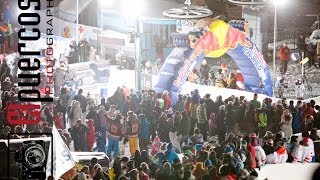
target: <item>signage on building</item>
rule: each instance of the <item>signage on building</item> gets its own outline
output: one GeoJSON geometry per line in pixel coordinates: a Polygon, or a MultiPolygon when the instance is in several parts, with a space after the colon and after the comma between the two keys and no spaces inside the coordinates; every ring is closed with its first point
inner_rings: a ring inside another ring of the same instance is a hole
{"type": "Polygon", "coordinates": [[[152,89],[153,85],[152,87],[152,75],[150,74],[146,74],[142,73],[141,78],[141,87],[143,90],[147,90],[152,89]]]}
{"type": "Polygon", "coordinates": [[[189,33],[193,28],[195,23],[191,20],[177,20],[176,23],[176,27],[177,27],[176,31],[180,33],[189,33]]]}

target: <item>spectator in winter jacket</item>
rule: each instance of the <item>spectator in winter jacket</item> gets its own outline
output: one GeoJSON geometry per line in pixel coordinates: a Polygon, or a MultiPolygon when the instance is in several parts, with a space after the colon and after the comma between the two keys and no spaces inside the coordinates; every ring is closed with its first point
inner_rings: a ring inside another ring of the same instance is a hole
{"type": "Polygon", "coordinates": [[[278,162],[279,163],[286,163],[288,159],[288,154],[284,143],[280,141],[280,142],[277,143],[276,151],[278,162]]]}
{"type": "Polygon", "coordinates": [[[261,106],[260,100],[259,102],[258,99],[258,94],[256,93],[255,92],[253,100],[250,101],[249,106],[252,105],[253,108],[256,109],[260,108],[261,106]]]}
{"type": "Polygon", "coordinates": [[[207,115],[208,118],[212,112],[213,113],[215,110],[215,102],[210,98],[210,94],[206,94],[204,100],[205,100],[205,104],[207,115]]]}
{"type": "Polygon", "coordinates": [[[285,75],[287,71],[288,61],[289,63],[290,55],[291,53],[289,48],[287,47],[287,43],[285,42],[280,48],[280,64],[281,62],[280,69],[280,73],[281,71],[282,75],[285,75]]]}
{"type": "Polygon", "coordinates": [[[139,140],[139,144],[141,152],[143,150],[148,150],[148,146],[150,138],[150,134],[149,130],[150,124],[148,120],[147,119],[144,114],[140,114],[139,117],[140,123],[139,127],[140,125],[139,140]]]}
{"type": "Polygon", "coordinates": [[[281,131],[283,131],[285,135],[284,138],[288,139],[292,136],[293,132],[292,127],[292,116],[288,109],[284,111],[282,116],[281,117],[280,127],[281,131]]]}
{"type": "Polygon", "coordinates": [[[77,120],[75,125],[71,128],[71,135],[74,143],[74,147],[75,151],[79,151],[84,152],[86,149],[86,134],[88,131],[88,127],[83,124],[81,119],[77,120]]]}
{"type": "Polygon", "coordinates": [[[200,130],[196,128],[194,131],[194,136],[193,134],[192,139],[194,139],[194,142],[192,143],[197,144],[203,144],[204,142],[203,136],[200,132],[200,130]]]}
{"type": "Polygon", "coordinates": [[[105,106],[101,105],[102,106],[99,106],[98,114],[98,118],[100,121],[100,129],[96,131],[99,131],[101,133],[101,137],[104,144],[106,144],[106,138],[107,122],[107,111],[105,110],[105,106]]]}
{"type": "Polygon", "coordinates": [[[266,164],[274,164],[278,163],[277,153],[274,151],[276,150],[273,144],[273,139],[271,139],[267,140],[267,141],[263,147],[262,147],[266,154],[266,164]]]}
{"type": "Polygon", "coordinates": [[[178,95],[178,99],[174,107],[174,111],[177,111],[182,112],[184,109],[185,100],[183,96],[180,94],[178,95]]]}
{"type": "Polygon", "coordinates": [[[313,107],[311,107],[311,103],[307,103],[306,106],[306,107],[303,112],[302,119],[303,122],[308,114],[314,117],[315,116],[315,112],[313,107]]]}
{"type": "Polygon", "coordinates": [[[165,151],[164,156],[162,160],[163,162],[163,160],[167,160],[171,165],[175,159],[179,159],[179,157],[178,157],[176,152],[173,150],[173,146],[172,143],[169,143],[167,146],[167,150],[165,151]]]}
{"type": "Polygon", "coordinates": [[[232,147],[228,146],[227,146],[224,151],[225,156],[223,158],[223,164],[227,164],[230,165],[236,169],[236,173],[238,174],[244,167],[244,165],[242,161],[238,159],[234,156],[234,151],[232,147]]]}
{"type": "Polygon", "coordinates": [[[293,130],[293,134],[300,133],[302,132],[302,122],[303,108],[301,107],[299,107],[297,113],[294,118],[293,121],[292,126],[293,130]]]}
{"type": "Polygon", "coordinates": [[[259,144],[259,142],[258,138],[254,137],[251,137],[251,144],[254,148],[255,150],[255,154],[257,161],[257,166],[261,166],[265,164],[266,160],[266,156],[265,152],[259,144]]]}
{"type": "Polygon", "coordinates": [[[63,116],[62,118],[63,114],[60,112],[59,112],[55,114],[54,119],[54,123],[57,129],[64,129],[64,125],[63,116]]]}
{"type": "Polygon", "coordinates": [[[88,132],[87,130],[86,137],[86,141],[87,149],[88,151],[92,151],[93,146],[95,142],[95,136],[96,132],[94,122],[92,119],[88,119],[87,122],[88,132]]]}
{"type": "Polygon", "coordinates": [[[170,141],[171,142],[173,146],[175,151],[178,153],[182,152],[181,151],[180,143],[182,136],[183,135],[179,135],[178,137],[177,132],[177,128],[173,126],[172,125],[171,130],[169,133],[170,141]]]}
{"type": "Polygon", "coordinates": [[[82,110],[82,113],[85,113],[86,111],[87,103],[87,99],[86,97],[82,95],[83,91],[84,90],[80,89],[79,88],[78,93],[77,95],[73,97],[73,99],[78,101],[80,102],[80,106],[82,110]]]}
{"type": "Polygon", "coordinates": [[[313,163],[315,160],[315,154],[314,143],[312,139],[310,139],[309,134],[307,131],[305,131],[301,133],[303,139],[304,138],[308,138],[308,147],[309,147],[312,160],[313,163]]]}
{"type": "Polygon", "coordinates": [[[123,133],[123,125],[122,127],[121,120],[124,118],[119,114],[115,116],[115,118],[110,121],[110,127],[108,130],[108,146],[107,153],[108,157],[112,157],[111,156],[112,151],[114,151],[114,157],[117,157],[119,153],[119,141],[121,137],[122,139],[123,133]]]}
{"type": "Polygon", "coordinates": [[[100,119],[98,113],[96,111],[94,106],[91,106],[88,108],[89,112],[86,117],[86,119],[92,119],[94,121],[95,129],[98,131],[100,131],[101,127],[100,119]]]}
{"type": "Polygon", "coordinates": [[[189,134],[191,127],[191,121],[189,117],[188,116],[186,111],[183,111],[181,115],[182,115],[181,121],[179,123],[178,135],[182,135],[181,139],[180,146],[182,146],[183,141],[186,146],[188,143],[189,134]]]}
{"type": "Polygon", "coordinates": [[[253,160],[252,159],[250,152],[247,147],[248,145],[247,141],[246,140],[242,140],[241,142],[240,149],[237,151],[240,157],[240,159],[243,163],[244,164],[244,168],[249,169],[252,167],[253,160]]]}
{"type": "Polygon", "coordinates": [[[216,117],[215,113],[212,112],[210,115],[210,117],[208,121],[209,127],[209,132],[210,136],[218,135],[217,134],[217,130],[218,132],[217,126],[216,117]]]}
{"type": "Polygon", "coordinates": [[[309,142],[309,138],[305,137],[300,141],[299,145],[294,148],[291,154],[293,157],[293,162],[295,163],[299,162],[300,163],[308,163],[312,162],[312,160],[310,148],[308,142],[309,142]]]}
{"type": "Polygon", "coordinates": [[[138,143],[138,136],[140,131],[139,126],[139,120],[136,114],[133,113],[135,112],[129,111],[127,115],[126,130],[126,135],[128,139],[130,148],[130,152],[132,156],[134,154],[136,150],[139,150],[138,143]]]}
{"type": "Polygon", "coordinates": [[[169,92],[168,91],[164,91],[162,97],[162,98],[164,101],[164,110],[168,110],[172,105],[172,102],[169,96],[169,92]]]}
{"type": "Polygon", "coordinates": [[[74,102],[71,108],[68,113],[68,116],[70,120],[70,127],[73,127],[79,119],[82,120],[82,112],[80,106],[80,102],[78,101],[74,101],[74,102]]]}
{"type": "Polygon", "coordinates": [[[219,112],[217,118],[217,122],[218,132],[219,142],[221,143],[225,141],[225,137],[227,126],[226,128],[225,117],[225,105],[221,105],[219,108],[219,112]]]}
{"type": "Polygon", "coordinates": [[[162,144],[160,138],[157,136],[156,136],[153,141],[151,151],[151,155],[153,155],[157,154],[160,150],[161,144],[162,144]]]}
{"type": "Polygon", "coordinates": [[[206,109],[204,102],[204,101],[202,98],[200,101],[200,104],[197,108],[196,114],[197,118],[197,127],[199,128],[200,132],[203,136],[204,141],[206,141],[207,137],[207,129],[208,121],[206,109]]]}

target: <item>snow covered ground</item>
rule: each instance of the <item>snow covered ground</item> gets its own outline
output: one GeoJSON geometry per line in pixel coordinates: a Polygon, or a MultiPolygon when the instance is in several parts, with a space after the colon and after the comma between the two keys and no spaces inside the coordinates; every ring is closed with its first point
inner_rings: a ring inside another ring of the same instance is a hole
{"type": "Polygon", "coordinates": [[[284,164],[277,164],[267,165],[263,167],[262,167],[260,171],[258,171],[259,176],[258,177],[259,180],[312,180],[315,172],[319,167],[320,169],[320,164],[318,163],[304,163],[306,164],[298,163],[286,163],[284,164]]]}

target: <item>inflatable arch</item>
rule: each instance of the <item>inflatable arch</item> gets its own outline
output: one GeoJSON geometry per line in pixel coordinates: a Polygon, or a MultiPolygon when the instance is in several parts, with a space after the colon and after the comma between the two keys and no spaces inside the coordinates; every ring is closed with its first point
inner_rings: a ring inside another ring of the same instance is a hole
{"type": "Polygon", "coordinates": [[[247,91],[255,92],[272,96],[272,82],[268,66],[264,60],[263,56],[257,48],[256,45],[249,40],[245,34],[249,32],[248,24],[242,21],[230,21],[228,24],[221,20],[215,19],[202,19],[196,23],[195,28],[197,30],[188,34],[173,34],[173,41],[175,48],[167,58],[159,73],[157,81],[154,87],[157,92],[169,91],[174,102],[188,76],[197,63],[199,63],[206,57],[219,57],[226,53],[232,57],[236,62],[244,77],[244,83],[247,91]]]}

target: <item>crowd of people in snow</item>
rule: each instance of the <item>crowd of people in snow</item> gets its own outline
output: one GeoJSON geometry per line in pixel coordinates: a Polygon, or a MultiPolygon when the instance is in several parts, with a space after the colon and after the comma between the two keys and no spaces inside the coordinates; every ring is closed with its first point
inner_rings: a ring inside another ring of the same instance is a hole
{"type": "MultiPolygon", "coordinates": [[[[293,101],[288,102],[284,99],[277,102],[267,98],[260,102],[256,93],[251,100],[244,97],[231,96],[225,100],[219,95],[214,102],[208,93],[202,98],[196,89],[188,95],[179,95],[177,102],[173,105],[168,92],[158,93],[152,90],[136,92],[125,87],[119,88],[109,99],[102,98],[100,105],[89,96],[83,96],[83,89],[79,90],[77,95],[71,96],[68,88],[62,87],[55,103],[42,103],[41,121],[40,125],[14,126],[7,123],[6,118],[8,104],[18,103],[17,92],[18,88],[13,85],[8,85],[13,77],[8,69],[4,74],[1,67],[2,106],[1,111],[1,139],[6,138],[8,133],[41,132],[50,133],[54,124],[67,146],[73,151],[94,151],[105,152],[113,163],[105,171],[98,163],[89,167],[84,166],[74,179],[188,179],[254,179],[258,175],[255,169],[268,164],[291,162],[295,163],[318,162],[320,150],[318,144],[319,137],[316,130],[320,128],[320,120],[319,107],[313,100],[309,102],[298,101],[295,105],[293,101]],[[130,157],[124,156],[123,144],[129,144],[130,157]],[[302,139],[291,135],[302,132],[302,139]]],[[[16,134],[11,138],[26,138],[16,134]]]]}

